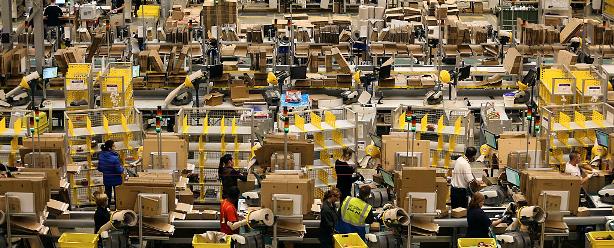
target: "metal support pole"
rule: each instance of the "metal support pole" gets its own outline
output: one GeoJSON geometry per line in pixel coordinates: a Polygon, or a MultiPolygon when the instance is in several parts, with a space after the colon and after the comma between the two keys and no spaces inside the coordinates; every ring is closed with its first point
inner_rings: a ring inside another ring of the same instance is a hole
{"type": "Polygon", "coordinates": [[[12,32],[12,17],[10,13],[12,13],[11,8],[12,10],[12,0],[7,0],[2,4],[0,4],[0,10],[2,14],[2,33],[9,36],[9,42],[7,43],[3,43],[3,46],[4,50],[9,50],[12,46],[12,44],[10,39],[10,35],[12,32]]]}
{"type": "MultiPolygon", "coordinates": [[[[44,43],[43,38],[44,40],[43,17],[43,0],[33,0],[33,8],[34,18],[32,19],[34,26],[34,45],[35,51],[36,71],[42,75],[43,64],[44,60],[44,43]]],[[[29,68],[29,61],[27,61],[28,65],[29,68]]]]}
{"type": "Polygon", "coordinates": [[[143,243],[143,208],[142,203],[141,194],[138,194],[137,198],[137,202],[139,211],[138,216],[138,222],[139,240],[139,247],[144,248],[143,243]]]}

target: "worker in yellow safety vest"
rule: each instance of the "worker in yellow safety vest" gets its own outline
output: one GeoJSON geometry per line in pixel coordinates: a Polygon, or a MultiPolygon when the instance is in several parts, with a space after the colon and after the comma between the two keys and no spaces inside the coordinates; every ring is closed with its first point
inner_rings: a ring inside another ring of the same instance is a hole
{"type": "Polygon", "coordinates": [[[365,224],[370,224],[374,222],[374,215],[372,212],[372,206],[367,203],[367,201],[371,194],[371,190],[370,186],[364,185],[360,188],[358,198],[349,196],[345,198],[340,208],[340,220],[337,229],[340,234],[351,233],[358,233],[363,239],[366,233],[365,228],[365,224]]]}

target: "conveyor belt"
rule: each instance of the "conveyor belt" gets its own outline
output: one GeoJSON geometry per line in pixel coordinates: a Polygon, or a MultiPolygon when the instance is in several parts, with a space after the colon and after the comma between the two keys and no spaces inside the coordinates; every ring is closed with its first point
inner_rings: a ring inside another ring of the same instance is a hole
{"type": "MultiPolygon", "coordinates": [[[[94,211],[76,211],[71,213],[71,219],[49,219],[44,222],[46,226],[66,228],[94,228],[94,222],[93,217],[94,211]]],[[[212,230],[219,229],[219,220],[177,220],[173,223],[177,229],[208,229],[212,230]]],[[[606,223],[606,216],[588,216],[586,217],[564,217],[564,221],[570,226],[585,225],[602,225],[606,223]]],[[[467,223],[465,218],[445,218],[443,219],[435,219],[435,223],[438,224],[443,228],[455,228],[466,227],[467,223]]],[[[303,220],[307,228],[319,228],[319,220],[303,220]]],[[[592,209],[592,213],[604,212],[605,210],[592,209]]],[[[611,209],[608,209],[608,210],[611,215],[611,209]]]]}

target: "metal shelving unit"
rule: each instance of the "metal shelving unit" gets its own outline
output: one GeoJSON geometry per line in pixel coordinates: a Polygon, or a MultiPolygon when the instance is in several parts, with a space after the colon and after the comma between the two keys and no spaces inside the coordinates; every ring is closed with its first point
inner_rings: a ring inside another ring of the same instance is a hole
{"type": "Polygon", "coordinates": [[[65,132],[66,132],[65,139],[68,148],[65,155],[67,163],[73,163],[80,166],[80,170],[72,172],[68,174],[69,182],[71,186],[71,206],[91,205],[95,203],[91,196],[97,190],[102,190],[102,174],[97,171],[94,155],[98,151],[98,147],[92,146],[93,142],[103,142],[107,140],[115,140],[116,151],[119,153],[121,163],[138,157],[137,150],[143,145],[144,132],[142,122],[142,115],[137,109],[130,107],[121,107],[117,108],[109,108],[68,111],[64,112],[65,132]]]}
{"type": "Polygon", "coordinates": [[[248,108],[225,108],[204,107],[200,108],[182,108],[179,112],[177,118],[177,133],[189,141],[188,150],[188,157],[195,165],[195,170],[198,170],[199,180],[193,187],[199,188],[200,194],[197,201],[204,202],[220,201],[221,197],[221,188],[217,173],[220,157],[228,153],[232,154],[235,168],[247,168],[252,152],[252,148],[255,138],[253,128],[255,124],[252,110],[248,108]]]}

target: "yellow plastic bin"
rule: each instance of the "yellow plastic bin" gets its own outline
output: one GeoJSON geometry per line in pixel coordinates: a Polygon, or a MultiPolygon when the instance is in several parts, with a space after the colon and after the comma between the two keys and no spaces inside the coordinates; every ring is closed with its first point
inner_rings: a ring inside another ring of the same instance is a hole
{"type": "Polygon", "coordinates": [[[205,243],[205,241],[203,237],[197,234],[193,236],[192,244],[194,248],[230,248],[231,246],[231,239],[228,235],[226,238],[226,243],[221,244],[205,243]]]}
{"type": "Polygon", "coordinates": [[[614,248],[614,231],[593,231],[595,232],[590,232],[587,234],[589,243],[591,248],[614,248]],[[604,238],[608,238],[608,237],[612,240],[603,240],[604,238]]]}
{"type": "Polygon", "coordinates": [[[138,11],[137,12],[137,16],[140,17],[151,17],[156,18],[160,16],[160,6],[156,5],[141,5],[138,11]]]}
{"type": "Polygon", "coordinates": [[[337,234],[333,235],[335,245],[333,246],[336,248],[367,248],[367,246],[365,243],[357,233],[352,233],[348,234],[337,234]]]}
{"type": "Polygon", "coordinates": [[[495,248],[497,247],[496,240],[493,238],[459,238],[457,242],[458,242],[458,248],[460,248],[478,247],[478,245],[482,243],[486,245],[491,245],[489,246],[495,248]]]}
{"type": "Polygon", "coordinates": [[[97,234],[77,233],[63,233],[58,240],[60,248],[98,248],[98,241],[99,237],[97,234]]]}

